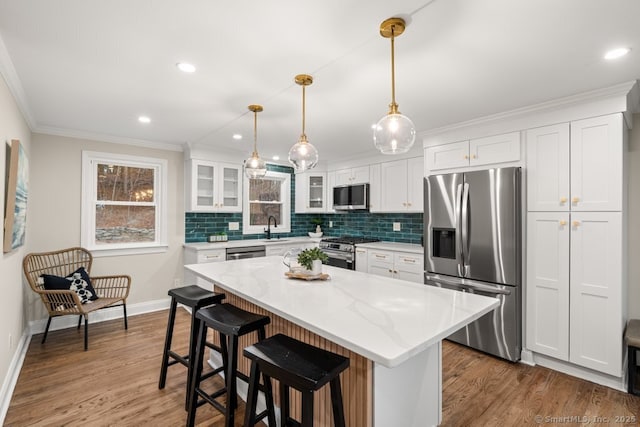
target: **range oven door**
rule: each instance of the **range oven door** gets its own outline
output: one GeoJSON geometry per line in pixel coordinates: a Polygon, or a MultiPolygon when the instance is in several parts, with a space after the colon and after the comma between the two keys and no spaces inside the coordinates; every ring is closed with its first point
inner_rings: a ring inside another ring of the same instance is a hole
{"type": "Polygon", "coordinates": [[[355,266],[354,257],[352,253],[330,250],[332,249],[321,249],[328,257],[328,261],[325,263],[328,265],[351,270],[355,270],[355,266]]]}
{"type": "Polygon", "coordinates": [[[447,337],[450,340],[494,355],[512,361],[520,360],[521,348],[521,332],[520,287],[495,284],[439,275],[432,275],[428,273],[425,276],[425,284],[462,292],[466,292],[496,298],[500,301],[500,306],[447,337]]]}

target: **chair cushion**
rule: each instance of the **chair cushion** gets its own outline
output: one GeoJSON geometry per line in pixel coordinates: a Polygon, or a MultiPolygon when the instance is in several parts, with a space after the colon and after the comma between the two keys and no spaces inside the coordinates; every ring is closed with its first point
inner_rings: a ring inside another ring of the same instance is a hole
{"type": "Polygon", "coordinates": [[[625,340],[628,346],[638,348],[640,348],[640,319],[632,319],[628,321],[627,326],[625,333],[625,340]]]}
{"type": "Polygon", "coordinates": [[[65,277],[43,274],[41,276],[45,290],[72,290],[76,292],[83,304],[99,299],[98,298],[97,294],[91,283],[90,279],[84,267],[77,268],[77,270],[65,277]]]}

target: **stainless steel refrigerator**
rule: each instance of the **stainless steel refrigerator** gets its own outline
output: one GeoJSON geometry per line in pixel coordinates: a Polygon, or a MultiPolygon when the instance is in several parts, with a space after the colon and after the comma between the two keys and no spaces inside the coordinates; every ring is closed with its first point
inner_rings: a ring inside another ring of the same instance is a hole
{"type": "Polygon", "coordinates": [[[512,361],[519,360],[521,351],[521,282],[522,271],[521,232],[521,197],[520,168],[510,167],[460,173],[433,175],[424,179],[424,204],[425,284],[498,298],[501,304],[498,308],[449,336],[448,339],[512,361]]]}

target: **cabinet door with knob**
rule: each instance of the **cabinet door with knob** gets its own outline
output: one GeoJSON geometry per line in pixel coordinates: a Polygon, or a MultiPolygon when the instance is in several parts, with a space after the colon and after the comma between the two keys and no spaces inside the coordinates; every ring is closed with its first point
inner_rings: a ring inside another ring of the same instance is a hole
{"type": "Polygon", "coordinates": [[[526,132],[527,160],[527,198],[529,211],[622,211],[623,185],[623,160],[624,152],[622,114],[618,113],[611,115],[598,117],[545,127],[531,129],[526,132]]]}
{"type": "Polygon", "coordinates": [[[371,166],[370,212],[423,212],[423,192],[424,162],[422,157],[418,157],[382,163],[371,166]]]}

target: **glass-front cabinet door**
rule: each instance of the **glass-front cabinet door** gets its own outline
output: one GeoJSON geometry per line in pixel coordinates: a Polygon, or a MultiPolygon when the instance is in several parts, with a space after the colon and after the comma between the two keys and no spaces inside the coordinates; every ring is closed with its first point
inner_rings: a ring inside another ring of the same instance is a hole
{"type": "Polygon", "coordinates": [[[194,159],[189,161],[188,169],[190,176],[191,187],[189,192],[187,209],[192,212],[241,212],[242,208],[241,198],[242,186],[242,167],[232,164],[220,163],[194,159]]]}
{"type": "Polygon", "coordinates": [[[324,198],[325,190],[325,175],[319,175],[315,176],[310,174],[308,184],[308,203],[309,209],[318,209],[323,210],[325,207],[325,196],[324,198]]]}
{"type": "Polygon", "coordinates": [[[220,165],[221,175],[221,189],[218,207],[220,211],[237,212],[241,211],[241,167],[233,165],[220,165]]]}

